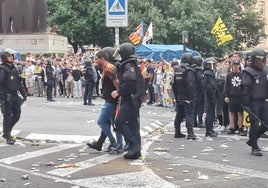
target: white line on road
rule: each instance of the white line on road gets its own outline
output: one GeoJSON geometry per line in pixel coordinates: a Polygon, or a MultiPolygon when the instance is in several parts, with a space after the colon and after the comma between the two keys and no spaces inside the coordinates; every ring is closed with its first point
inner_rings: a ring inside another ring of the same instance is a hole
{"type": "Polygon", "coordinates": [[[36,151],[24,153],[25,154],[16,155],[14,156],[1,159],[0,158],[0,163],[8,164],[12,164],[13,163],[18,162],[29,159],[36,157],[42,156],[48,154],[61,151],[64,150],[76,147],[81,146],[81,144],[61,144],[61,145],[44,149],[36,151]]]}
{"type": "Polygon", "coordinates": [[[158,176],[151,170],[147,168],[146,167],[143,171],[137,172],[128,173],[113,175],[103,176],[92,178],[88,178],[76,180],[73,181],[73,183],[79,185],[79,186],[90,187],[90,185],[98,185],[99,187],[114,188],[136,187],[150,188],[154,187],[155,188],[170,188],[177,187],[175,185],[164,180],[158,176]]]}
{"type": "Polygon", "coordinates": [[[179,164],[196,167],[219,171],[228,173],[237,174],[253,177],[268,179],[268,173],[263,171],[260,171],[249,169],[237,167],[224,164],[216,163],[202,160],[185,158],[184,157],[180,157],[175,159],[179,164]]]}

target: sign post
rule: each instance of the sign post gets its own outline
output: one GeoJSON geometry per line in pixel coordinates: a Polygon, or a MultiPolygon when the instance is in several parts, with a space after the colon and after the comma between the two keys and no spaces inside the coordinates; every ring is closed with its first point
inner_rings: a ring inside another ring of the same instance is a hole
{"type": "Polygon", "coordinates": [[[119,27],[127,27],[128,25],[128,1],[126,0],[106,0],[106,27],[115,27],[115,46],[119,46],[119,27]]]}

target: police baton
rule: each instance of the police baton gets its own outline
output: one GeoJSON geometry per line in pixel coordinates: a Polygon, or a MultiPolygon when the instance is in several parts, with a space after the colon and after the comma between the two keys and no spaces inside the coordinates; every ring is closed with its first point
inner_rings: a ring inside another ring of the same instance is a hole
{"type": "Polygon", "coordinates": [[[263,121],[254,113],[249,109],[250,108],[243,105],[241,105],[245,111],[246,111],[255,118],[262,124],[266,127],[268,128],[268,125],[263,121]]]}

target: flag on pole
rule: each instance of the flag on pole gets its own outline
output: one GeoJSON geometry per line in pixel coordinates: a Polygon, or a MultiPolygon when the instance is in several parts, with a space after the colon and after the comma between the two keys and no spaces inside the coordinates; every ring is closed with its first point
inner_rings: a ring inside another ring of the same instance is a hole
{"type": "Polygon", "coordinates": [[[145,44],[150,40],[153,38],[153,29],[152,24],[151,22],[148,28],[146,33],[145,34],[144,39],[143,37],[143,42],[141,43],[145,44]]]}
{"type": "Polygon", "coordinates": [[[221,18],[222,17],[219,17],[216,22],[214,26],[211,31],[211,34],[215,35],[217,42],[218,46],[219,46],[225,43],[226,42],[233,40],[233,37],[232,36],[223,22],[221,18]]]}
{"type": "Polygon", "coordinates": [[[133,45],[135,45],[139,44],[142,40],[144,34],[143,33],[143,20],[136,28],[134,32],[129,35],[129,39],[133,45]]]}

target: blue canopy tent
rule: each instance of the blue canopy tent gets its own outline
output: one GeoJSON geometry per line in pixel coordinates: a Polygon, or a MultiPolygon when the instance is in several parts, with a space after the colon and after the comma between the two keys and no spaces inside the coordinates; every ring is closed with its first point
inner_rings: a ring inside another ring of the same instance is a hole
{"type": "MultiPolygon", "coordinates": [[[[180,59],[183,53],[183,45],[170,45],[152,44],[142,44],[135,47],[136,53],[139,56],[143,58],[150,59],[154,59],[152,60],[158,61],[162,60],[160,56],[162,53],[162,58],[167,61],[171,61],[172,60],[175,58],[180,59]]],[[[200,55],[199,53],[190,49],[186,48],[186,52],[190,53],[194,56],[200,55]]]]}

